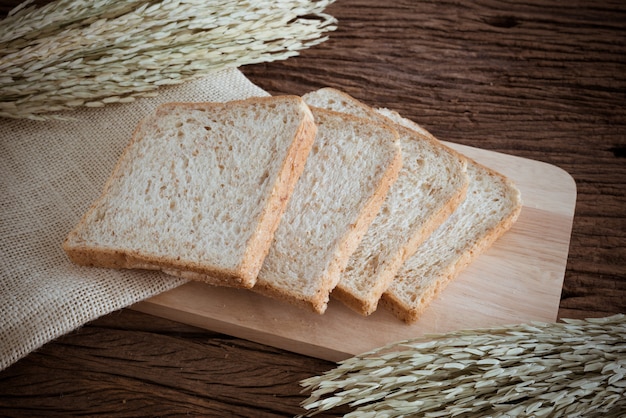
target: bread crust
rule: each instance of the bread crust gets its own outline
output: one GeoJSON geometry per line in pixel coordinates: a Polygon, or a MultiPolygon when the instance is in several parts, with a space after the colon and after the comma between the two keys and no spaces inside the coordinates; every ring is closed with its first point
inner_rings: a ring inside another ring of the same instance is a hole
{"type": "Polygon", "coordinates": [[[321,314],[325,312],[329,299],[329,295],[336,287],[340,279],[341,273],[346,266],[350,257],[356,249],[382,206],[389,190],[398,177],[399,172],[402,165],[402,155],[399,147],[397,153],[385,172],[381,181],[367,203],[364,207],[362,214],[358,219],[356,223],[350,226],[350,232],[343,239],[339,246],[339,250],[337,255],[329,267],[323,279],[322,291],[319,293],[317,298],[311,301],[314,311],[321,314]]]}
{"type": "Polygon", "coordinates": [[[507,191],[512,194],[515,205],[509,208],[509,212],[502,218],[500,222],[487,229],[484,234],[469,247],[464,250],[452,265],[451,263],[434,278],[424,290],[419,300],[412,304],[408,304],[391,293],[386,291],[382,296],[380,303],[396,317],[408,324],[415,323],[429,305],[442,291],[455,278],[480,255],[493,245],[495,241],[511,228],[517,220],[522,210],[522,202],[518,190],[510,179],[499,173],[473,160],[468,158],[468,164],[473,164],[486,172],[489,176],[496,177],[504,184],[507,191]]]}
{"type": "Polygon", "coordinates": [[[317,130],[313,116],[309,110],[308,117],[303,120],[297,132],[294,140],[283,163],[278,179],[273,189],[267,206],[260,219],[258,229],[247,244],[247,249],[238,272],[245,277],[253,278],[249,287],[253,286],[266,256],[270,249],[274,234],[277,228],[298,180],[304,169],[307,158],[313,145],[317,130]]]}
{"type": "Polygon", "coordinates": [[[71,261],[77,265],[113,268],[159,270],[172,275],[209,283],[249,288],[254,285],[260,268],[270,246],[274,232],[285,209],[288,199],[303,169],[314,140],[316,130],[312,113],[299,96],[258,97],[224,103],[169,103],[159,106],[152,116],[142,120],[134,131],[130,141],[123,151],[101,193],[63,242],[62,247],[71,261]],[[297,103],[302,113],[300,124],[294,136],[265,207],[256,223],[257,227],[246,244],[246,250],[236,269],[230,269],[186,261],[175,255],[169,256],[154,256],[137,250],[121,249],[81,244],[80,230],[88,221],[111,189],[113,184],[123,175],[122,165],[136,142],[140,140],[143,132],[152,121],[174,106],[189,109],[223,109],[227,106],[236,106],[270,102],[278,100],[292,100],[297,103]]]}
{"type": "Polygon", "coordinates": [[[378,183],[367,200],[363,205],[355,222],[349,226],[349,231],[340,238],[334,254],[326,268],[318,278],[314,295],[304,295],[282,289],[273,285],[270,277],[258,281],[253,290],[257,292],[273,298],[282,300],[318,314],[324,314],[329,300],[330,293],[339,281],[341,272],[345,267],[351,255],[359,244],[371,223],[379,211],[393,183],[397,180],[402,164],[402,153],[397,141],[397,132],[389,126],[342,113],[329,110],[311,107],[315,116],[316,112],[339,115],[343,120],[355,123],[364,123],[381,128],[394,134],[395,140],[393,144],[395,151],[392,159],[388,163],[383,172],[378,183]]]}
{"type": "MultiPolygon", "coordinates": [[[[464,172],[465,182],[455,192],[430,218],[425,221],[420,229],[415,231],[403,247],[401,252],[396,253],[394,257],[380,261],[386,265],[380,269],[375,286],[369,290],[369,297],[365,299],[358,297],[342,285],[341,280],[331,295],[356,312],[366,317],[376,311],[380,299],[398,271],[407,259],[417,251],[419,247],[456,209],[465,198],[468,187],[468,177],[464,172]]],[[[444,149],[457,158],[465,168],[467,162],[466,157],[440,143],[435,139],[425,136],[418,132],[411,132],[422,140],[430,142],[435,146],[444,149]]],[[[409,129],[396,124],[391,124],[399,131],[409,129]]]]}
{"type": "MultiPolygon", "coordinates": [[[[430,235],[437,227],[443,223],[465,198],[469,181],[466,171],[467,161],[464,156],[446,146],[416,124],[406,126],[397,121],[401,115],[391,111],[382,114],[345,93],[332,88],[323,88],[303,96],[306,101],[316,106],[322,103],[324,107],[340,111],[345,114],[354,115],[389,126],[398,131],[402,139],[401,144],[413,141],[420,146],[420,151],[427,151],[446,158],[451,164],[445,168],[453,171],[455,189],[446,189],[440,200],[426,216],[414,219],[420,222],[416,227],[406,231],[407,235],[392,252],[374,256],[367,249],[363,251],[373,265],[372,269],[366,268],[359,252],[354,261],[359,272],[359,276],[349,276],[339,282],[332,292],[332,297],[342,302],[351,309],[364,316],[371,315],[377,308],[379,299],[392,281],[402,265],[430,235]],[[368,275],[368,280],[359,280],[359,277],[368,275]]],[[[414,152],[406,152],[407,159],[422,157],[414,152]]],[[[377,245],[379,242],[367,242],[371,245],[377,245]]],[[[407,182],[412,181],[409,175],[407,182]]],[[[416,206],[422,202],[416,201],[416,206]]]]}

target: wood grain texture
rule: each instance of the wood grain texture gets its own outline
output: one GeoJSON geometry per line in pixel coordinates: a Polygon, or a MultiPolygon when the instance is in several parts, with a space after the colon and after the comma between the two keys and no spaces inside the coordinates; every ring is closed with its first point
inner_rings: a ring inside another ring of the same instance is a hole
{"type": "Polygon", "coordinates": [[[290,416],[298,413],[298,381],[328,366],[320,361],[295,355],[250,342],[204,331],[131,311],[126,310],[110,315],[54,342],[3,372],[0,378],[0,416],[22,415],[27,416],[49,415],[66,416],[76,414],[92,415],[149,416],[290,416]]]}
{"type": "MultiPolygon", "coordinates": [[[[287,61],[250,66],[242,69],[251,80],[269,92],[299,94],[324,86],[337,87],[366,102],[394,109],[424,126],[440,139],[542,161],[562,167],[577,180],[578,197],[559,317],[601,316],[626,311],[626,49],[626,3],[620,0],[576,1],[541,0],[409,1],[339,0],[327,11],[339,19],[339,27],[330,40],[287,61]]],[[[124,310],[100,319],[40,349],[0,373],[0,416],[57,416],[80,415],[131,416],[291,416],[299,412],[298,403],[304,398],[296,381],[332,368],[329,363],[124,310]]],[[[0,10],[6,11],[18,1],[0,1],[0,10]]]]}

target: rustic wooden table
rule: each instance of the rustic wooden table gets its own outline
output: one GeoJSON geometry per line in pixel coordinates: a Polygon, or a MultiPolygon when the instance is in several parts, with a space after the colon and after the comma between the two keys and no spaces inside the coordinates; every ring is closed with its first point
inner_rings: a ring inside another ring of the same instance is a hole
{"type": "MultiPolygon", "coordinates": [[[[339,20],[339,27],[327,42],[286,61],[252,66],[241,69],[252,81],[273,94],[286,93],[301,94],[322,86],[337,87],[364,101],[391,108],[422,124],[440,139],[543,161],[564,168],[577,182],[578,197],[559,316],[578,318],[626,313],[626,4],[620,0],[576,1],[539,0],[522,2],[489,0],[467,3],[445,0],[380,2],[373,0],[339,0],[327,10],[339,20]]],[[[334,364],[127,310],[105,316],[41,348],[0,373],[0,416],[72,415],[155,416],[291,416],[302,412],[299,380],[329,370],[334,364]]],[[[17,2],[1,2],[3,12],[17,2]]]]}

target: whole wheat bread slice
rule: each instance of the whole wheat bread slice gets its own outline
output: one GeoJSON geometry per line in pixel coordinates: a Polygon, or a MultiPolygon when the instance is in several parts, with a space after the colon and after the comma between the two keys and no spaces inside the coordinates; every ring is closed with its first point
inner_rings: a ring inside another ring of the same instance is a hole
{"type": "Polygon", "coordinates": [[[367,118],[391,125],[398,131],[403,157],[403,166],[396,181],[391,188],[381,210],[350,259],[332,296],[360,314],[368,315],[375,311],[380,298],[405,260],[415,252],[420,244],[451,214],[464,198],[468,183],[466,172],[466,159],[456,152],[449,149],[433,138],[400,125],[346,94],[332,88],[324,88],[302,96],[309,105],[327,108],[367,118]]]}
{"type": "Polygon", "coordinates": [[[257,98],[226,103],[175,103],[163,105],[141,122],[119,160],[101,195],[93,204],[63,242],[63,247],[70,259],[77,264],[100,267],[157,269],[168,273],[219,284],[249,288],[253,286],[289,197],[303,169],[314,140],[316,129],[310,110],[300,97],[293,96],[257,98]]]}
{"type": "MultiPolygon", "coordinates": [[[[467,172],[470,180],[466,198],[453,213],[418,249],[403,265],[381,299],[381,304],[399,318],[408,323],[416,322],[429,304],[463,269],[487,249],[515,223],[521,211],[522,203],[520,192],[510,179],[468,158],[467,172]]],[[[418,125],[394,112],[380,108],[381,112],[407,127],[423,129],[418,125]]]]}
{"type": "Polygon", "coordinates": [[[254,290],[308,309],[321,314],[326,310],[330,292],[336,285],[349,257],[360,241],[383,202],[391,184],[395,181],[402,163],[400,148],[397,142],[397,132],[389,127],[352,116],[312,107],[318,129],[318,133],[304,171],[297,185],[276,233],[268,255],[259,274],[254,290]]]}

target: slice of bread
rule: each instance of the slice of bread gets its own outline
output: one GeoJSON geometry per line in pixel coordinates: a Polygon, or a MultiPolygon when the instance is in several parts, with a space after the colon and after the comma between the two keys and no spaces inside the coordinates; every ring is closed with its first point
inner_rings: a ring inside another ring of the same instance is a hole
{"type": "Polygon", "coordinates": [[[312,107],[318,130],[316,141],[310,154],[304,170],[275,235],[274,242],[259,274],[254,290],[266,295],[287,301],[321,314],[326,310],[330,292],[337,284],[341,271],[380,208],[391,185],[396,179],[402,163],[401,152],[397,140],[397,132],[389,127],[364,119],[312,107]]]}
{"type": "Polygon", "coordinates": [[[77,264],[113,268],[135,268],[152,269],[218,284],[249,288],[253,286],[287,202],[302,171],[315,138],[316,128],[311,111],[301,98],[294,96],[256,98],[226,103],[172,103],[163,105],[139,124],[99,197],[64,241],[63,247],[70,259],[77,264]]]}
{"type": "Polygon", "coordinates": [[[403,166],[396,181],[391,188],[379,214],[375,219],[358,247],[351,257],[332,296],[360,314],[368,315],[376,310],[379,300],[406,259],[414,253],[422,242],[451,214],[464,198],[468,183],[466,172],[466,159],[456,152],[449,149],[433,138],[402,126],[348,95],[335,89],[325,88],[302,96],[309,105],[327,108],[367,118],[391,125],[398,131],[403,157],[403,166]]]}
{"type": "MultiPolygon", "coordinates": [[[[521,212],[522,204],[520,192],[508,178],[468,158],[467,172],[470,180],[466,198],[446,221],[420,246],[416,253],[405,262],[381,299],[381,304],[399,318],[408,323],[416,322],[424,310],[430,303],[445,287],[455,277],[480,254],[488,248],[514,224],[521,212]]],[[[413,122],[400,117],[397,113],[386,110],[381,111],[404,126],[411,127],[418,126],[413,122]]]]}

